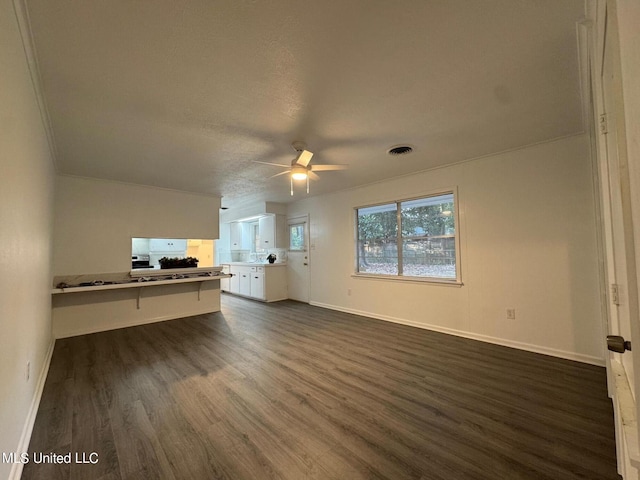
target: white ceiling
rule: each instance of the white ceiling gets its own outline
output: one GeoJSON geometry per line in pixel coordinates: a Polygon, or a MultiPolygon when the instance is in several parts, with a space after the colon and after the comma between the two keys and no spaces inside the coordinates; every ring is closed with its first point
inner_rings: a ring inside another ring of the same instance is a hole
{"type": "Polygon", "coordinates": [[[252,162],[256,160],[288,164],[294,157],[290,142],[304,140],[317,163],[349,163],[348,171],[320,172],[321,179],[311,184],[311,195],[332,191],[577,133],[583,131],[575,23],[584,17],[584,0],[417,0],[395,1],[351,0],[331,1],[303,0],[159,0],[154,2],[122,0],[27,0],[42,81],[56,145],[58,172],[224,196],[223,204],[231,206],[254,200],[286,202],[306,196],[301,185],[290,198],[288,177],[267,178],[281,170],[252,162]],[[416,146],[413,154],[399,158],[385,154],[389,146],[406,143],[416,146]]]}

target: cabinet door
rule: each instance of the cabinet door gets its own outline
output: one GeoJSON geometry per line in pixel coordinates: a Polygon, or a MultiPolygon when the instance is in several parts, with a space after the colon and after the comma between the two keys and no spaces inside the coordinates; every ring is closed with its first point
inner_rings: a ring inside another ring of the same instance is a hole
{"type": "Polygon", "coordinates": [[[154,239],[149,240],[149,251],[152,252],[164,253],[162,252],[171,253],[175,253],[185,255],[187,248],[187,239],[154,239]]]}
{"type": "Polygon", "coordinates": [[[265,288],[264,299],[268,302],[283,300],[288,298],[287,277],[287,267],[283,265],[281,266],[274,266],[264,267],[264,290],[265,288]]]}
{"type": "Polygon", "coordinates": [[[275,217],[272,215],[268,216],[262,217],[259,220],[259,225],[260,247],[264,249],[269,249],[276,248],[275,235],[275,217]]]}
{"type": "Polygon", "coordinates": [[[239,276],[239,294],[247,296],[251,296],[251,273],[248,268],[241,268],[239,276]]]}
{"type": "Polygon", "coordinates": [[[234,222],[230,224],[230,250],[238,250],[242,249],[242,224],[239,222],[234,222]]]}
{"type": "MultiPolygon", "coordinates": [[[[228,278],[224,278],[220,279],[220,290],[222,291],[229,292],[230,290],[230,279],[228,278]]],[[[230,272],[230,267],[227,265],[222,265],[222,273],[225,274],[229,274],[230,272]]]]}
{"type": "Polygon", "coordinates": [[[230,268],[230,272],[233,276],[229,280],[229,284],[230,292],[236,294],[240,294],[240,268],[232,266],[230,268]]]}
{"type": "Polygon", "coordinates": [[[258,272],[252,272],[250,282],[251,293],[251,297],[264,300],[265,296],[264,295],[265,290],[264,285],[264,273],[258,272]]]}

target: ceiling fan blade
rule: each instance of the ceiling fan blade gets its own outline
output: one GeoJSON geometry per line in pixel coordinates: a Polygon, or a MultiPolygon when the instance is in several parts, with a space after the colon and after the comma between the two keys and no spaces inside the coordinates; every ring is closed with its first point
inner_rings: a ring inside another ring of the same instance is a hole
{"type": "Polygon", "coordinates": [[[307,167],[313,156],[313,153],[307,150],[302,150],[299,154],[295,161],[295,163],[302,166],[307,167]]]}
{"type": "Polygon", "coordinates": [[[312,171],[325,171],[342,170],[346,170],[348,167],[348,165],[312,165],[311,168],[312,171]]]}
{"type": "Polygon", "coordinates": [[[309,170],[307,173],[308,177],[312,180],[318,180],[321,178],[318,175],[309,170]]]}
{"type": "Polygon", "coordinates": [[[285,168],[289,169],[290,167],[290,165],[286,165],[273,163],[268,162],[258,161],[254,160],[253,163],[257,163],[262,164],[276,166],[285,168]]]}
{"type": "Polygon", "coordinates": [[[278,176],[285,175],[290,173],[290,170],[286,170],[286,171],[273,175],[270,177],[268,178],[270,179],[278,176]]]}

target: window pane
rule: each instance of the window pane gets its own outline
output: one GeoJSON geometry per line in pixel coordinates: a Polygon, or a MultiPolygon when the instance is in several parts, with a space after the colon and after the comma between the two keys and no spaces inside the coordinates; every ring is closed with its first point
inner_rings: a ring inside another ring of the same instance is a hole
{"type": "Polygon", "coordinates": [[[289,239],[290,237],[290,243],[289,250],[305,250],[304,237],[304,224],[293,224],[289,226],[290,232],[289,239]]]}
{"type": "Polygon", "coordinates": [[[453,194],[437,196],[403,202],[401,204],[401,213],[403,248],[403,275],[456,279],[455,228],[454,203],[453,194]]]}
{"type": "Polygon", "coordinates": [[[395,203],[385,205],[358,209],[357,223],[358,227],[358,272],[392,275],[398,275],[397,227],[397,207],[395,203]]]}
{"type": "Polygon", "coordinates": [[[432,237],[424,239],[403,240],[403,276],[429,277],[451,279],[456,279],[455,237],[432,237]]]}
{"type": "Polygon", "coordinates": [[[402,231],[403,237],[417,236],[418,237],[448,235],[455,235],[454,212],[453,194],[447,194],[434,197],[408,201],[401,203],[402,219],[402,231]]]}

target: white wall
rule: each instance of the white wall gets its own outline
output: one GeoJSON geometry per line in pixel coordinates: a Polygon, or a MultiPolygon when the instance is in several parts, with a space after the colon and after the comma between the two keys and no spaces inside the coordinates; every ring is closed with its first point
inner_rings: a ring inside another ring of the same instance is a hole
{"type": "Polygon", "coordinates": [[[603,362],[603,341],[599,299],[594,202],[587,136],[573,137],[324,196],[313,197],[290,205],[288,216],[310,213],[311,240],[310,263],[311,303],[327,307],[438,330],[555,355],[599,364],[603,362]],[[358,278],[352,278],[354,260],[354,207],[417,196],[437,189],[457,186],[459,197],[462,287],[358,278]],[[516,308],[516,320],[506,320],[506,308],[516,308]]]}
{"type": "Polygon", "coordinates": [[[68,176],[57,176],[56,183],[54,245],[54,275],[67,275],[122,272],[131,270],[131,237],[218,239],[220,198],[171,190],[68,176]]]}
{"type": "MultiPolygon", "coordinates": [[[[26,448],[30,432],[29,428],[39,397],[39,380],[47,365],[52,344],[50,315],[52,206],[54,173],[52,161],[12,2],[8,0],[1,0],[0,9],[0,116],[0,452],[14,452],[18,449],[26,448]],[[26,362],[31,364],[30,380],[26,380],[26,362]]],[[[7,463],[0,463],[0,478],[8,478],[13,466],[7,463]]]]}

